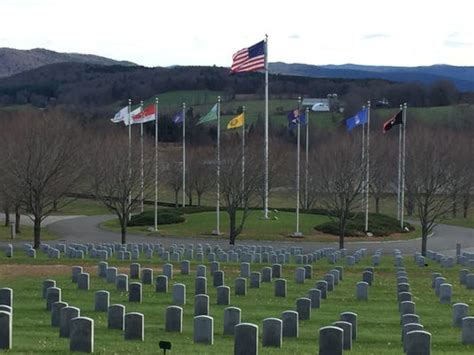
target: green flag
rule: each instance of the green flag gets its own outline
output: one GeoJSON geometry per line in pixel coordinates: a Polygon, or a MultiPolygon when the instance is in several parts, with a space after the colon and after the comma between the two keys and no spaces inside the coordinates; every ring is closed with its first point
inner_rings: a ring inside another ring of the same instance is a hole
{"type": "Polygon", "coordinates": [[[215,104],[209,112],[205,116],[201,117],[197,123],[197,125],[198,125],[216,120],[217,120],[217,104],[215,104]]]}

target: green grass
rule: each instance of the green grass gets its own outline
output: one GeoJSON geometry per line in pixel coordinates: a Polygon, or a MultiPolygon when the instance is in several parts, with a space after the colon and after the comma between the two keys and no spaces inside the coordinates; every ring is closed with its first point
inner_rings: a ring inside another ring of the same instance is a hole
{"type": "MultiPolygon", "coordinates": [[[[222,335],[224,306],[215,306],[216,292],[208,275],[208,293],[210,297],[210,314],[214,319],[214,346],[193,345],[194,275],[179,275],[179,265],[175,263],[175,278],[169,283],[182,282],[187,285],[187,303],[184,307],[183,334],[164,332],[164,316],[166,307],[172,305],[171,294],[156,294],[152,285],[143,285],[143,303],[128,303],[128,294],[116,291],[114,286],[97,277],[95,272],[97,261],[57,260],[47,260],[40,254],[35,262],[22,256],[11,260],[0,256],[0,287],[12,287],[14,292],[13,349],[10,353],[68,353],[69,341],[58,336],[58,329],[50,326],[50,313],[44,310],[45,302],[41,297],[41,281],[47,278],[55,279],[62,290],[63,300],[81,309],[81,315],[93,318],[95,322],[95,349],[96,353],[119,354],[138,353],[157,354],[158,342],[162,340],[172,341],[172,354],[233,354],[233,337],[222,335]],[[124,341],[122,331],[106,329],[107,315],[93,310],[94,292],[103,289],[111,292],[111,304],[119,303],[125,305],[127,312],[137,311],[145,314],[145,342],[124,341]],[[83,264],[91,274],[91,291],[79,291],[70,280],[70,265],[83,264]],[[28,264],[32,264],[32,276],[24,276],[28,264]],[[15,269],[7,264],[18,263],[15,269]],[[49,266],[53,263],[67,266],[49,266]]],[[[333,267],[324,260],[315,262],[313,279],[301,285],[293,283],[295,264],[283,265],[283,277],[288,280],[288,294],[286,298],[274,298],[273,293],[273,284],[263,283],[260,289],[248,289],[247,296],[234,296],[233,291],[234,280],[238,275],[238,265],[220,263],[225,273],[225,283],[231,287],[231,305],[242,309],[242,321],[257,324],[259,328],[259,354],[313,354],[318,352],[319,329],[338,320],[340,312],[351,311],[358,313],[358,336],[350,353],[356,355],[401,354],[400,327],[396,296],[395,269],[392,256],[384,256],[380,266],[376,267],[374,282],[369,291],[369,302],[357,301],[355,297],[355,283],[360,281],[362,272],[370,262],[370,257],[366,257],[355,267],[344,267],[344,278],[326,300],[321,300],[321,309],[313,309],[311,319],[299,322],[299,339],[284,338],[282,349],[262,348],[262,320],[268,317],[279,317],[283,311],[295,309],[295,300],[306,295],[315,282],[333,267]]],[[[451,327],[451,305],[441,305],[430,286],[432,272],[441,272],[453,286],[453,302],[464,302],[473,308],[474,298],[472,292],[459,284],[458,279],[459,266],[447,270],[431,263],[426,269],[415,266],[411,257],[405,257],[405,263],[417,312],[426,331],[432,333],[432,354],[473,354],[474,345],[462,345],[460,339],[461,329],[451,327]]],[[[162,261],[140,260],[142,267],[153,267],[156,277],[160,272],[162,261]]],[[[128,263],[109,261],[110,265],[122,267],[122,272],[128,272],[128,263]]],[[[259,271],[265,264],[251,266],[253,271],[259,271]]],[[[192,263],[192,273],[196,264],[192,263]]]]}
{"type": "Polygon", "coordinates": [[[442,221],[442,223],[452,225],[470,228],[474,228],[474,217],[472,216],[471,216],[467,218],[449,218],[442,221]]]}
{"type": "MultiPolygon", "coordinates": [[[[252,240],[289,241],[296,241],[291,236],[295,231],[296,226],[295,213],[291,212],[274,212],[269,215],[277,219],[264,220],[261,211],[252,211],[244,226],[243,232],[238,237],[239,241],[252,240]]],[[[185,214],[185,222],[176,224],[160,225],[158,233],[152,231],[152,226],[137,226],[128,228],[128,234],[143,234],[151,237],[166,236],[175,236],[195,238],[204,237],[209,237],[212,231],[216,226],[216,216],[215,212],[200,212],[200,213],[185,214]]],[[[309,241],[316,242],[338,241],[338,236],[334,235],[322,234],[314,229],[314,226],[329,222],[329,217],[322,215],[308,214],[300,213],[300,230],[305,237],[296,239],[299,242],[309,241]]],[[[413,230],[408,233],[387,235],[368,238],[358,236],[351,239],[357,241],[372,240],[383,241],[405,239],[412,239],[420,236],[418,230],[413,230]]],[[[221,212],[220,217],[220,230],[222,235],[218,237],[212,237],[224,240],[228,240],[228,217],[225,212],[221,212]]],[[[118,220],[112,219],[102,223],[100,227],[116,232],[120,232],[120,228],[118,220]]],[[[348,237],[345,239],[350,242],[351,238],[348,237]]],[[[239,219],[242,212],[238,212],[239,219]]]]}
{"type": "MultiPolygon", "coordinates": [[[[265,220],[262,219],[263,215],[262,211],[252,211],[245,224],[242,234],[237,238],[241,239],[261,240],[284,240],[290,235],[295,232],[296,222],[294,213],[286,212],[271,213],[271,217],[275,216],[279,219],[265,220]]],[[[160,233],[164,235],[195,236],[209,236],[216,227],[216,212],[202,212],[204,213],[187,214],[185,222],[177,224],[162,225],[159,227],[160,233]]],[[[328,217],[319,215],[300,214],[300,230],[307,236],[315,235],[313,228],[316,225],[328,221],[328,217]]],[[[228,227],[228,215],[224,212],[220,212],[220,229],[223,234],[222,238],[227,239],[228,227]]],[[[114,219],[109,221],[104,222],[101,226],[115,231],[119,231],[119,225],[117,220],[114,219]]],[[[148,227],[132,227],[128,229],[129,233],[140,233],[151,234],[148,227]]],[[[240,221],[241,211],[237,214],[240,221]]]]}
{"type": "Polygon", "coordinates": [[[59,207],[58,211],[53,214],[58,215],[84,215],[88,216],[97,215],[111,214],[112,213],[99,201],[91,199],[84,199],[66,199],[63,205],[59,207]]]}
{"type": "MultiPolygon", "coordinates": [[[[27,241],[33,242],[33,227],[29,226],[22,225],[20,229],[21,233],[16,235],[14,240],[18,240],[27,241]]],[[[12,241],[10,231],[10,226],[5,227],[3,223],[0,227],[0,241],[12,241]]],[[[58,236],[47,229],[42,227],[41,232],[41,240],[53,240],[58,239],[58,236]]]]}

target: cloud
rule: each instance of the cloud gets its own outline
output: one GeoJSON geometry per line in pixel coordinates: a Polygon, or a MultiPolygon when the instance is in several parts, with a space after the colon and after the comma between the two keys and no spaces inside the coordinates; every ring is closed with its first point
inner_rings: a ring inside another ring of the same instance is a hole
{"type": "Polygon", "coordinates": [[[390,35],[383,33],[373,33],[375,34],[371,34],[363,35],[362,38],[363,40],[367,40],[383,38],[389,38],[390,36],[390,35]]]}
{"type": "Polygon", "coordinates": [[[290,39],[300,39],[300,35],[296,34],[293,34],[287,37],[290,39]]]}
{"type": "Polygon", "coordinates": [[[473,46],[473,43],[468,42],[464,42],[452,40],[450,40],[448,39],[443,42],[444,46],[452,48],[460,48],[473,46]]]}
{"type": "Polygon", "coordinates": [[[445,47],[454,48],[458,48],[469,47],[473,45],[473,44],[474,43],[465,41],[466,38],[467,40],[467,36],[463,38],[462,34],[458,32],[453,32],[448,35],[446,39],[443,43],[445,47]]]}

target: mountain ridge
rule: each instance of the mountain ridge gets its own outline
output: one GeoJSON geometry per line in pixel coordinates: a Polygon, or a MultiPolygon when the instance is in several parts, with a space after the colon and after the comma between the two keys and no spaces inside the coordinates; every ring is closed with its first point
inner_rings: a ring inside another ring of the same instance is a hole
{"type": "Polygon", "coordinates": [[[106,65],[136,66],[136,64],[128,61],[124,61],[116,60],[100,56],[90,54],[72,53],[68,53],[58,52],[42,48],[35,48],[27,50],[22,50],[6,47],[0,47],[0,78],[10,76],[47,65],[66,62],[72,62],[93,64],[106,65]]]}
{"type": "Polygon", "coordinates": [[[375,66],[352,64],[351,63],[339,65],[316,65],[296,63],[273,62],[269,64],[269,71],[275,74],[296,75],[317,78],[335,78],[358,79],[370,78],[377,79],[383,79],[398,82],[420,82],[424,84],[430,84],[436,81],[443,80],[451,80],[456,87],[462,91],[474,91],[474,66],[455,66],[444,64],[437,64],[430,66],[404,67],[388,66],[375,66]]]}

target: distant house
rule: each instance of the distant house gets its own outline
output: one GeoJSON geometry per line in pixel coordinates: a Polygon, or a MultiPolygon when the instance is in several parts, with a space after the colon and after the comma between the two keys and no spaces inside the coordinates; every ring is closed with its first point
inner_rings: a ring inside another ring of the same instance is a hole
{"type": "Polygon", "coordinates": [[[333,96],[328,96],[328,98],[304,98],[302,102],[303,107],[308,107],[313,111],[324,112],[328,112],[333,110],[337,108],[337,95],[333,96]]]}
{"type": "Polygon", "coordinates": [[[382,99],[376,101],[376,107],[385,107],[389,106],[389,102],[386,98],[382,98],[382,99]]]}

